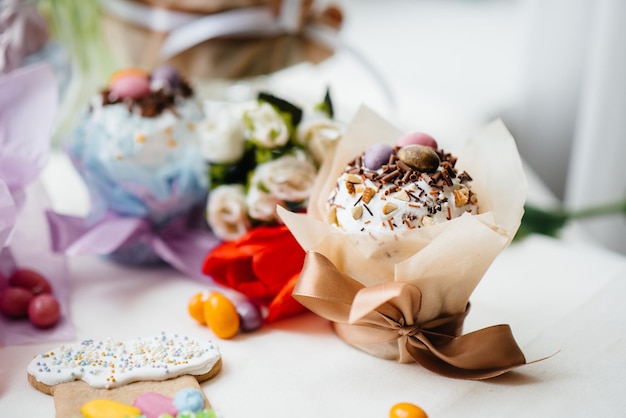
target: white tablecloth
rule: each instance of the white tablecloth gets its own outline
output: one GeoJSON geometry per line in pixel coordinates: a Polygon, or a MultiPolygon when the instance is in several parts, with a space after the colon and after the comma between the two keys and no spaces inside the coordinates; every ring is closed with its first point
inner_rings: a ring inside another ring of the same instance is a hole
{"type": "MultiPolygon", "coordinates": [[[[509,323],[518,342],[530,361],[557,353],[549,359],[528,365],[499,378],[483,382],[456,380],[436,375],[415,364],[402,364],[373,357],[346,345],[333,332],[328,322],[311,314],[304,314],[229,340],[217,340],[208,329],[195,323],[186,312],[187,301],[193,294],[207,288],[171,269],[147,269],[123,267],[95,257],[70,258],[71,316],[76,328],[76,343],[88,338],[101,339],[112,337],[122,339],[155,335],[162,331],[182,333],[198,339],[215,339],[221,350],[225,367],[217,377],[202,385],[213,406],[226,418],[258,417],[386,417],[393,403],[410,402],[420,405],[433,417],[555,417],[622,416],[626,408],[626,359],[622,352],[626,341],[626,258],[580,241],[565,241],[536,236],[510,246],[496,259],[471,298],[472,309],[466,321],[465,332],[500,323],[509,323]]],[[[0,347],[0,417],[54,417],[53,398],[33,390],[26,379],[26,366],[33,356],[55,347],[61,343],[0,347]]],[[[55,189],[56,198],[75,195],[75,199],[60,199],[57,206],[80,207],[81,195],[69,178],[55,189]]],[[[58,161],[54,173],[62,176],[67,166],[58,161]]]]}

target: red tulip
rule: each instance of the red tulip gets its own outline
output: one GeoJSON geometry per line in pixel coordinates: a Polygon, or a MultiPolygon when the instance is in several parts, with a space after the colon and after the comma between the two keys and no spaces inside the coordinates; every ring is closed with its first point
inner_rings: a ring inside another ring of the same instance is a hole
{"type": "Polygon", "coordinates": [[[293,298],[291,294],[303,265],[305,253],[286,226],[262,226],[253,228],[238,240],[220,244],[207,255],[203,265],[203,272],[211,277],[217,282],[233,289],[253,299],[265,301],[268,305],[269,313],[267,320],[271,322],[307,310],[293,298]]]}

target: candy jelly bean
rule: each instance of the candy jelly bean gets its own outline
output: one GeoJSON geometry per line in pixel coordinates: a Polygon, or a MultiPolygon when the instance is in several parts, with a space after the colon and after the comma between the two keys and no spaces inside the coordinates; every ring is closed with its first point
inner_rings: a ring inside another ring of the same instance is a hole
{"type": "Polygon", "coordinates": [[[52,293],[51,285],[41,274],[33,270],[27,269],[16,269],[9,279],[9,285],[15,287],[19,287],[27,289],[35,295],[43,293],[52,293]]]}
{"type": "Polygon", "coordinates": [[[84,404],[81,408],[82,415],[86,418],[132,418],[141,416],[141,411],[137,408],[116,401],[105,399],[95,399],[84,404]]]}
{"type": "Polygon", "coordinates": [[[206,325],[206,321],[204,315],[204,309],[203,305],[205,300],[205,295],[201,292],[200,292],[193,295],[189,301],[187,306],[188,312],[192,318],[202,325],[206,325]]]}
{"type": "Polygon", "coordinates": [[[198,390],[194,388],[183,388],[176,393],[173,399],[173,403],[176,408],[178,412],[196,412],[201,411],[204,407],[204,398],[202,393],[198,390]]]}
{"type": "Polygon", "coordinates": [[[60,305],[54,296],[50,294],[42,294],[36,296],[29,302],[28,309],[28,316],[31,322],[36,326],[42,328],[47,328],[57,323],[60,317],[60,305]]]}
{"type": "Polygon", "coordinates": [[[235,307],[231,301],[223,295],[216,292],[212,292],[203,304],[204,310],[204,317],[207,324],[212,331],[220,338],[227,339],[236,335],[239,329],[240,320],[235,307]]]}
{"type": "Polygon", "coordinates": [[[389,414],[389,418],[428,418],[428,417],[424,410],[418,406],[407,402],[402,402],[394,405],[390,410],[389,414]]]}
{"type": "Polygon", "coordinates": [[[133,406],[141,410],[145,418],[159,418],[163,416],[163,414],[170,414],[170,416],[176,416],[178,411],[171,398],[155,392],[146,392],[139,395],[134,401],[133,406]]]}
{"type": "Polygon", "coordinates": [[[241,302],[236,305],[236,309],[240,319],[240,327],[243,332],[250,332],[255,330],[261,327],[263,320],[260,310],[257,305],[252,302],[246,300],[241,302]]]}
{"type": "Polygon", "coordinates": [[[32,292],[27,289],[19,287],[9,287],[0,293],[0,312],[8,317],[17,319],[18,318],[24,318],[27,316],[29,303],[30,303],[34,296],[32,292]]]}

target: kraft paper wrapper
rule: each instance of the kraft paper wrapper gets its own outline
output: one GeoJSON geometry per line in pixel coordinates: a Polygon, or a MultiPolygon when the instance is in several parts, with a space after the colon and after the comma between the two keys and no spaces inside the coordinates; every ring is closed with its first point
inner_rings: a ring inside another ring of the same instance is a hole
{"type": "MultiPolygon", "coordinates": [[[[279,7],[281,0],[138,0],[138,2],[148,5],[152,7],[161,8],[185,12],[209,14],[232,9],[247,7],[264,6],[279,7]]],[[[307,0],[303,3],[308,6],[313,0],[307,0]]]]}
{"type": "MultiPolygon", "coordinates": [[[[166,61],[191,79],[221,79],[234,80],[270,74],[302,62],[319,63],[330,57],[334,52],[323,44],[296,33],[272,36],[224,37],[204,41],[173,57],[166,61]]],[[[159,57],[159,53],[168,33],[154,31],[147,28],[138,26],[113,16],[105,14],[102,21],[104,37],[109,48],[119,67],[137,67],[150,70],[163,63],[159,57]]],[[[309,19],[325,19],[325,16],[303,16],[302,25],[309,19]]],[[[342,24],[340,22],[326,22],[336,29],[342,24]]],[[[253,5],[272,3],[271,2],[244,2],[253,5]]]]}
{"type": "MultiPolygon", "coordinates": [[[[367,286],[393,281],[410,282],[422,291],[422,305],[418,320],[423,323],[443,315],[463,314],[473,291],[496,256],[510,243],[520,224],[526,195],[526,179],[514,140],[501,121],[495,121],[470,138],[461,149],[445,149],[458,157],[457,168],[468,172],[473,177],[472,188],[478,198],[480,215],[467,214],[442,224],[402,231],[398,230],[375,234],[343,232],[326,222],[326,202],[346,164],[373,144],[382,142],[392,144],[403,133],[366,107],[361,107],[331,157],[324,161],[311,196],[307,214],[295,214],[279,207],[279,214],[304,249],[320,253],[326,257],[341,271],[367,286]]],[[[399,351],[394,340],[386,347],[364,349],[382,357],[398,357],[389,354],[389,350],[399,351]]]]}

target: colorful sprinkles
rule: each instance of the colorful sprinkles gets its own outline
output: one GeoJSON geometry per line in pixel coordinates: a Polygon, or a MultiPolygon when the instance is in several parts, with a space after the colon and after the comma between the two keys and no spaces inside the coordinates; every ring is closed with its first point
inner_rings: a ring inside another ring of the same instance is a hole
{"type": "Polygon", "coordinates": [[[29,365],[28,372],[40,382],[50,385],[81,379],[85,381],[93,387],[102,387],[109,388],[140,380],[160,380],[184,374],[200,375],[208,372],[219,359],[220,354],[216,346],[210,341],[202,343],[189,337],[163,333],[150,338],[140,338],[126,342],[110,339],[102,341],[86,340],[77,345],[59,347],[52,351],[36,356],[29,365]]]}

